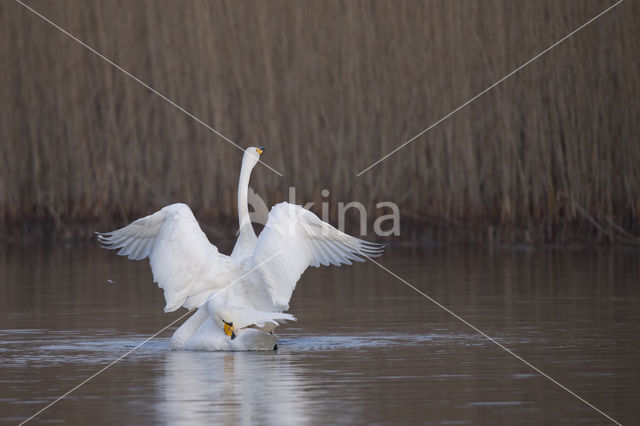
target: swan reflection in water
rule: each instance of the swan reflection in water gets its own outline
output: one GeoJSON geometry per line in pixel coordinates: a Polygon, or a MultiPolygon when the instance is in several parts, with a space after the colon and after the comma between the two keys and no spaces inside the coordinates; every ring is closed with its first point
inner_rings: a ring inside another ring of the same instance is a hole
{"type": "Polygon", "coordinates": [[[292,365],[290,357],[283,353],[169,351],[164,364],[165,373],[159,376],[157,388],[159,395],[156,411],[161,422],[168,424],[209,424],[213,423],[236,424],[305,424],[310,422],[307,416],[310,392],[304,392],[304,385],[300,367],[292,365]]]}

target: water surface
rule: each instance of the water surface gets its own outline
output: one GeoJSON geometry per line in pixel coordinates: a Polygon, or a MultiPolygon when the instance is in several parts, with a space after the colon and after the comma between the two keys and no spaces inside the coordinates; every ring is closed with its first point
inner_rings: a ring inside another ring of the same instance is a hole
{"type": "MultiPolygon", "coordinates": [[[[160,335],[34,419],[34,423],[105,424],[231,424],[246,423],[275,424],[377,423],[382,424],[608,424],[605,418],[373,264],[360,264],[352,267],[309,269],[294,294],[290,310],[300,320],[280,329],[279,351],[259,353],[170,352],[167,348],[171,330],[160,335]]],[[[640,422],[640,271],[638,252],[619,250],[499,250],[446,248],[429,250],[391,250],[380,262],[623,424],[640,422]]],[[[163,314],[163,293],[153,285],[147,262],[132,262],[96,248],[60,248],[53,250],[16,249],[0,251],[0,423],[17,424],[184,313],[163,314]]]]}

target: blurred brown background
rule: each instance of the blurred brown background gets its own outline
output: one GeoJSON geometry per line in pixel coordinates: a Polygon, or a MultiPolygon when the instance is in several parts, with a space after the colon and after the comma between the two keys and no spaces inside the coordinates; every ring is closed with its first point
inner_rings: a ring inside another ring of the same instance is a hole
{"type": "MultiPolygon", "coordinates": [[[[463,110],[360,177],[354,175],[609,6],[611,1],[466,0],[446,1],[30,1],[26,3],[245,148],[253,144],[268,147],[262,160],[285,174],[283,178],[259,165],[254,172],[251,185],[272,204],[287,198],[287,187],[296,186],[299,201],[321,201],[320,190],[328,187],[335,219],[337,201],[363,201],[375,219],[375,202],[386,200],[398,203],[403,220],[400,240],[417,242],[450,241],[497,241],[509,243],[638,243],[640,234],[640,38],[638,1],[625,2],[463,110]]],[[[215,240],[234,237],[236,192],[241,152],[12,0],[0,2],[0,240],[25,241],[88,239],[93,230],[107,230],[179,200],[188,203],[215,240]]]]}

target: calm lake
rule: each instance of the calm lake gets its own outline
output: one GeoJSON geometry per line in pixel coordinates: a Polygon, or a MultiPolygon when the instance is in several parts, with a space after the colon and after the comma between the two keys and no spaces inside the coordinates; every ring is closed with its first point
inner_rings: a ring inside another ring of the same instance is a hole
{"type": "MultiPolygon", "coordinates": [[[[106,424],[325,424],[329,423],[430,424],[612,424],[609,420],[377,266],[371,263],[307,270],[294,293],[290,310],[299,320],[279,329],[278,351],[258,353],[171,352],[167,348],[173,326],[35,418],[32,423],[106,424]]],[[[624,425],[640,423],[640,252],[629,250],[439,248],[419,250],[392,249],[378,261],[624,425]]],[[[0,252],[0,423],[19,423],[183,314],[184,310],[165,315],[163,293],[153,284],[148,261],[133,262],[94,247],[45,249],[9,249],[0,252]]]]}

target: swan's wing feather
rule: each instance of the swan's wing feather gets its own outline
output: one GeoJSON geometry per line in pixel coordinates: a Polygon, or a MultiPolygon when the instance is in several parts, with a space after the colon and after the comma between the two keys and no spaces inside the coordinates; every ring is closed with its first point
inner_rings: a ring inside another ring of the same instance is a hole
{"type": "Polygon", "coordinates": [[[216,288],[215,284],[209,279],[221,261],[221,256],[215,246],[210,243],[198,224],[190,208],[184,204],[172,204],[151,215],[137,220],[125,227],[111,232],[98,234],[98,238],[106,249],[119,249],[118,254],[137,260],[149,257],[154,279],[163,290],[166,302],[165,312],[173,311],[182,306],[190,308],[204,302],[211,290],[216,288]]]}
{"type": "Polygon", "coordinates": [[[350,264],[354,261],[360,262],[364,261],[363,257],[375,257],[382,253],[384,245],[364,241],[346,234],[319,219],[316,215],[300,206],[283,202],[273,207],[270,213],[265,228],[260,235],[253,255],[246,264],[246,270],[256,268],[254,273],[260,278],[254,281],[266,286],[275,310],[286,310],[293,291],[302,273],[310,266],[350,264]]]}
{"type": "MultiPolygon", "coordinates": [[[[263,327],[268,323],[278,326],[286,321],[296,321],[296,318],[292,315],[287,313],[262,311],[245,307],[225,307],[218,312],[223,319],[232,321],[235,328],[237,330],[254,325],[258,327],[263,327]]],[[[208,307],[210,313],[218,309],[215,305],[208,307]]]]}
{"type": "Polygon", "coordinates": [[[163,209],[153,214],[139,219],[125,227],[111,232],[103,233],[98,233],[98,239],[106,249],[119,249],[118,255],[125,256],[133,260],[140,260],[149,256],[155,240],[166,219],[167,212],[163,209]]]}

